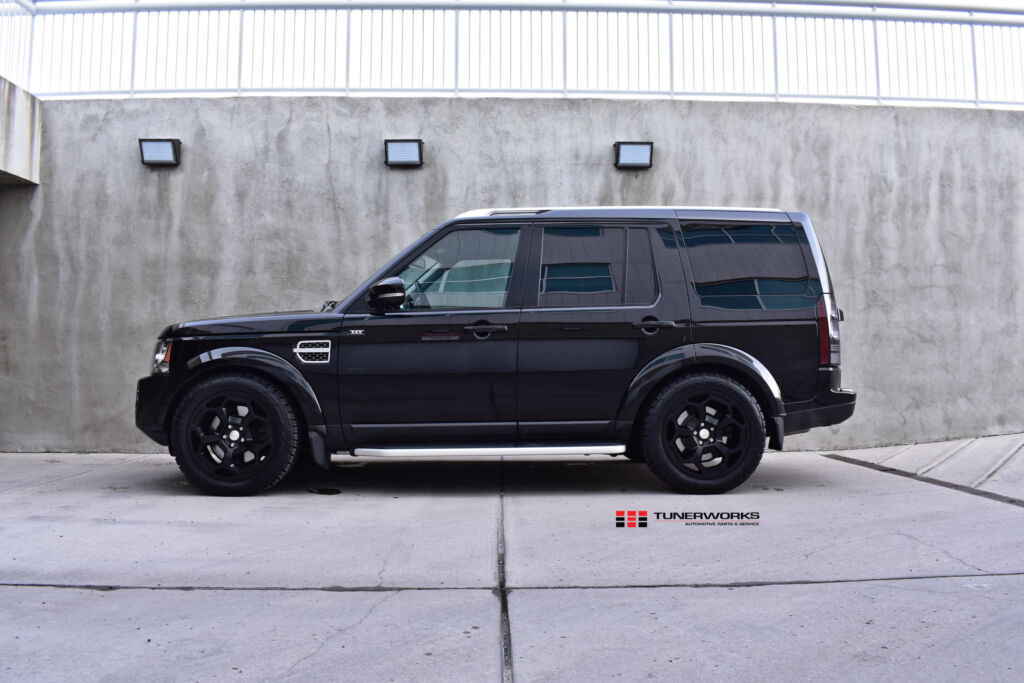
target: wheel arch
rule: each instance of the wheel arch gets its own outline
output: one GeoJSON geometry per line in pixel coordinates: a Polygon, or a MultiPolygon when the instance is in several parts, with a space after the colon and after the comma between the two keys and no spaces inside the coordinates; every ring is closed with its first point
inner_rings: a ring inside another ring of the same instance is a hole
{"type": "Polygon", "coordinates": [[[770,448],[780,450],[783,443],[785,410],[779,385],[767,368],[753,356],[739,349],[721,344],[697,343],[678,347],[662,354],[648,363],[633,380],[620,407],[616,422],[617,428],[628,432],[631,441],[640,428],[642,416],[653,398],[663,386],[681,377],[706,372],[714,372],[735,380],[752,393],[765,416],[770,448]]]}
{"type": "Polygon", "coordinates": [[[167,402],[163,422],[169,433],[174,414],[185,395],[198,383],[213,376],[234,372],[243,372],[259,377],[271,383],[287,397],[295,407],[302,422],[301,428],[307,432],[310,451],[314,461],[323,468],[329,466],[329,455],[325,450],[326,429],[324,415],[318,399],[312,387],[302,374],[289,362],[277,355],[261,349],[249,347],[233,346],[218,348],[198,354],[186,361],[187,373],[167,402]]]}

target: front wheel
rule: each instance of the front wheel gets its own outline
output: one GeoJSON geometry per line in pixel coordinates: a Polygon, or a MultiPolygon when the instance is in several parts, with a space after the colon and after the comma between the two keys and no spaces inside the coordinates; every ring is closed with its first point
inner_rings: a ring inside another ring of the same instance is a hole
{"type": "Polygon", "coordinates": [[[176,409],[171,426],[170,450],[187,479],[205,492],[220,495],[247,495],[268,489],[281,481],[293,466],[298,452],[300,430],[295,411],[287,397],[274,385],[258,377],[245,374],[224,374],[202,381],[188,392],[176,409]]]}
{"type": "Polygon", "coordinates": [[[755,471],[765,449],[766,437],[764,418],[758,403],[747,389],[729,377],[711,373],[703,373],[677,379],[661,390],[649,406],[643,426],[644,448],[647,463],[656,476],[677,491],[698,494],[721,493],[732,489],[744,482],[755,471]]]}

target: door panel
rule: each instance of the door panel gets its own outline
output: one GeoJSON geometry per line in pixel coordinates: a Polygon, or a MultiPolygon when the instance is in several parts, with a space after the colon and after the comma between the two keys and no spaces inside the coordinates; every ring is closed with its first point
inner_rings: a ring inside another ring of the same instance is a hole
{"type": "Polygon", "coordinates": [[[519,432],[521,440],[598,438],[607,434],[629,384],[647,362],[669,349],[689,343],[689,316],[674,241],[670,250],[660,246],[656,226],[585,222],[536,225],[519,334],[519,432]],[[658,321],[671,327],[637,327],[644,321],[658,321]]]}
{"type": "Polygon", "coordinates": [[[355,310],[345,315],[340,343],[339,395],[347,438],[355,445],[397,445],[409,443],[512,441],[516,435],[516,349],[522,292],[523,261],[529,249],[528,231],[520,225],[491,226],[462,225],[444,233],[390,273],[406,280],[408,297],[402,309],[378,314],[355,310]]]}

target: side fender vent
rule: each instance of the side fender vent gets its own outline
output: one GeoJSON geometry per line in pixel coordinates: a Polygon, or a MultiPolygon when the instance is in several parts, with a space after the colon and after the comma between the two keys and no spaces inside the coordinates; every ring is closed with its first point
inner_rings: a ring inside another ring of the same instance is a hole
{"type": "Polygon", "coordinates": [[[330,362],[331,341],[327,340],[306,340],[308,341],[298,341],[293,350],[296,356],[302,363],[309,364],[325,364],[330,362]]]}

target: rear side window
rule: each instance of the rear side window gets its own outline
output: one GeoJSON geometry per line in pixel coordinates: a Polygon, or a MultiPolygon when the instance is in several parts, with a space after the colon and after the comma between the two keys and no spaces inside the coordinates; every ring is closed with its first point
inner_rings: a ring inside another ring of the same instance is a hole
{"type": "Polygon", "coordinates": [[[543,229],[538,303],[539,307],[598,306],[652,303],[656,297],[657,289],[647,228],[589,226],[547,227],[543,229]]]}
{"type": "Polygon", "coordinates": [[[700,305],[711,308],[757,310],[784,310],[813,308],[821,291],[820,280],[809,276],[801,245],[807,241],[803,230],[790,224],[691,225],[683,225],[682,235],[694,278],[694,286],[700,305]]]}

